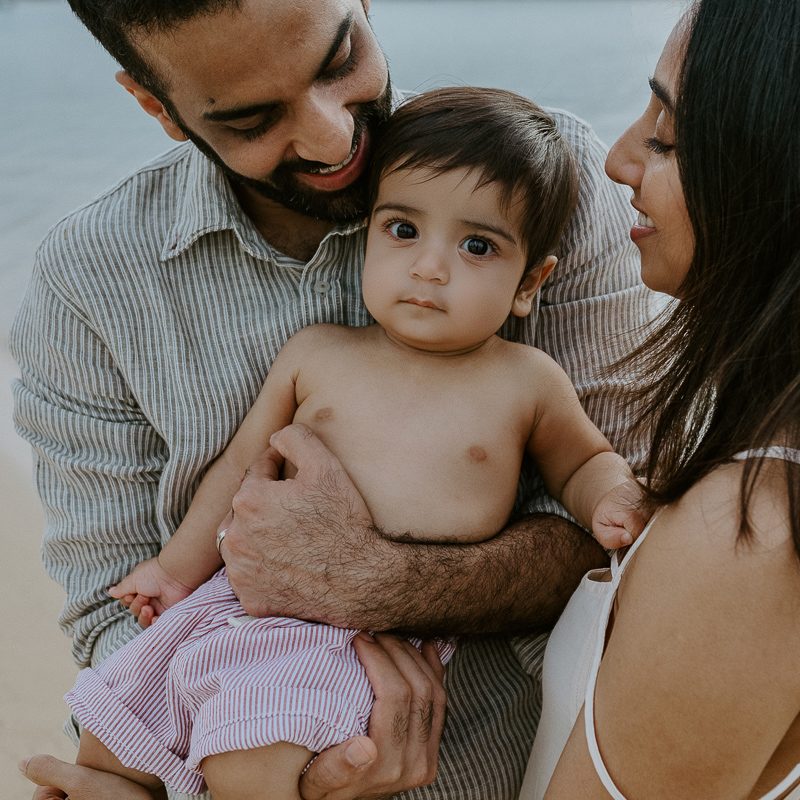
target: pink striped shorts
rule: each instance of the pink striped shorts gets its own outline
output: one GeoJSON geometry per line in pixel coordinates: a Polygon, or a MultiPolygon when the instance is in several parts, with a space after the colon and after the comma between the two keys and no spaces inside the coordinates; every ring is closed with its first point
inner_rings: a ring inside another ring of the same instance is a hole
{"type": "MultiPolygon", "coordinates": [[[[279,742],[295,743],[317,752],[357,735],[365,735],[374,695],[351,642],[358,631],[279,617],[253,619],[244,613],[222,569],[190,596],[167,611],[158,621],[96,668],[82,670],[66,698],[79,722],[118,757],[123,765],[157,776],[171,789],[190,794],[206,791],[199,763],[207,756],[229,751],[251,749],[279,742]]],[[[453,644],[439,641],[439,655],[445,662],[453,653],[453,644]]]]}

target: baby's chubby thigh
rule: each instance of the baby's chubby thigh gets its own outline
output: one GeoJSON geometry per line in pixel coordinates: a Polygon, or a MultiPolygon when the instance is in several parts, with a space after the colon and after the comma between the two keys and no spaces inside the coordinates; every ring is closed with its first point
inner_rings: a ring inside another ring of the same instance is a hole
{"type": "Polygon", "coordinates": [[[254,618],[239,615],[202,636],[183,643],[170,664],[170,687],[193,718],[193,730],[187,765],[194,770],[209,756],[239,750],[251,750],[282,742],[301,746],[314,753],[366,732],[374,695],[351,642],[357,631],[280,617],[254,618]]]}
{"type": "Polygon", "coordinates": [[[302,800],[299,791],[299,778],[314,755],[306,747],[281,742],[248,750],[231,751],[207,757],[202,763],[202,772],[215,800],[302,800]]]}

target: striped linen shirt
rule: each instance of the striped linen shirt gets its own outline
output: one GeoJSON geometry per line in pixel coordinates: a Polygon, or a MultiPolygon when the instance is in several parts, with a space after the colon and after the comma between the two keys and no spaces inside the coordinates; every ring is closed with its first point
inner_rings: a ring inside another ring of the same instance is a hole
{"type": "MultiPolygon", "coordinates": [[[[42,554],[47,571],[67,592],[59,623],[73,639],[73,656],[79,665],[97,664],[140,631],[133,617],[104,592],[141,561],[157,554],[184,516],[204,469],[224,448],[257,395],[273,359],[287,338],[306,325],[323,322],[363,326],[371,321],[361,301],[360,281],[365,239],[364,223],[337,227],[326,235],[308,264],[289,258],[272,248],[241,209],[223,172],[189,143],[174,148],[56,225],[39,248],[29,288],[11,332],[11,347],[22,374],[14,386],[16,427],[34,448],[35,481],[47,515],[42,554]]],[[[640,284],[637,258],[626,234],[633,216],[624,191],[604,177],[604,149],[586,124],[565,112],[553,112],[564,137],[573,145],[581,171],[580,204],[561,244],[561,259],[530,318],[503,333],[546,350],[567,370],[590,416],[614,443],[620,443],[628,421],[618,405],[626,377],[602,378],[602,369],[630,349],[653,312],[652,296],[640,284]]],[[[487,638],[466,642],[448,667],[448,717],[437,784],[403,794],[404,798],[515,799],[539,716],[539,675],[545,638],[487,638]]],[[[534,477],[521,490],[522,510],[559,511],[534,477]]],[[[640,454],[626,452],[635,464],[640,454]]]]}

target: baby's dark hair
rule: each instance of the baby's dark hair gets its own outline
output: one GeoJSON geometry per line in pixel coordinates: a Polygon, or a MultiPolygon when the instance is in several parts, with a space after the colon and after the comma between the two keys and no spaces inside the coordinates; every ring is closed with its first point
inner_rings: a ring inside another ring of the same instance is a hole
{"type": "Polygon", "coordinates": [[[375,205],[380,179],[395,170],[420,167],[441,173],[463,168],[477,171],[481,176],[479,185],[499,184],[505,206],[521,201],[523,208],[523,229],[521,233],[527,261],[526,271],[535,267],[548,255],[555,253],[564,229],[577,203],[578,179],[572,150],[560,134],[552,117],[528,99],[507,90],[470,87],[450,87],[433,90],[416,96],[401,105],[376,133],[369,189],[370,208],[375,205]]]}

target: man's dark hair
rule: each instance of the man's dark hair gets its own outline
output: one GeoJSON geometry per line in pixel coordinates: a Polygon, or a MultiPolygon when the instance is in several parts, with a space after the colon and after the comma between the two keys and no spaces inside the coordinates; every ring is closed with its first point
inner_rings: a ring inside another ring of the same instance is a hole
{"type": "Polygon", "coordinates": [[[480,177],[479,186],[496,183],[501,187],[503,201],[507,208],[518,201],[522,206],[523,229],[521,233],[527,261],[527,271],[555,252],[565,226],[577,203],[577,174],[571,149],[561,136],[553,119],[534,103],[510,91],[471,87],[453,87],[433,90],[414,97],[402,105],[377,132],[369,190],[370,206],[375,205],[380,179],[388,173],[407,168],[424,168],[438,174],[461,168],[475,171],[480,177]]]}
{"type": "Polygon", "coordinates": [[[167,87],[163,77],[158,75],[150,64],[143,58],[134,41],[135,35],[167,31],[181,23],[201,15],[212,15],[226,8],[240,8],[240,0],[69,0],[70,7],[105,49],[135,81],[148,90],[166,105],[167,97],[167,87]]]}

